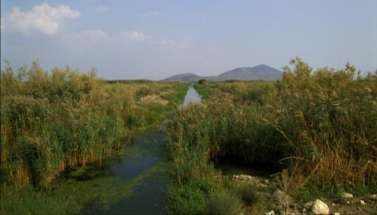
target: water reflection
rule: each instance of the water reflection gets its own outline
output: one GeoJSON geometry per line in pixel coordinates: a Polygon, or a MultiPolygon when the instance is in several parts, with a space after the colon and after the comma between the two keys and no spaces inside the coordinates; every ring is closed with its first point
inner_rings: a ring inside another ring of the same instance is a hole
{"type": "Polygon", "coordinates": [[[198,93],[194,88],[192,85],[191,85],[188,90],[186,95],[184,99],[183,106],[184,107],[186,107],[192,104],[197,104],[201,103],[201,97],[198,93]]]}

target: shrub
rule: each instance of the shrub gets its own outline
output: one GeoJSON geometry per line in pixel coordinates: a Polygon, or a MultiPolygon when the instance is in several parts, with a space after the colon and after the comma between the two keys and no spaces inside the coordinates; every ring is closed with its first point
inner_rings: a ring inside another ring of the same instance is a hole
{"type": "Polygon", "coordinates": [[[209,199],[207,205],[207,214],[210,215],[238,215],[242,213],[242,205],[241,201],[237,198],[237,196],[225,191],[221,191],[217,192],[214,192],[210,194],[209,199]]]}
{"type": "Polygon", "coordinates": [[[207,80],[203,79],[200,79],[198,82],[198,84],[202,85],[207,83],[207,80]]]}
{"type": "Polygon", "coordinates": [[[205,200],[206,196],[204,192],[198,187],[192,184],[187,184],[185,185],[176,187],[169,192],[169,197],[168,201],[169,211],[170,214],[179,215],[187,215],[204,214],[205,212],[206,201],[205,200]]]}
{"type": "Polygon", "coordinates": [[[236,186],[235,190],[238,195],[239,195],[241,199],[245,204],[250,206],[258,200],[258,197],[254,186],[247,184],[241,184],[237,186],[236,186]]]}

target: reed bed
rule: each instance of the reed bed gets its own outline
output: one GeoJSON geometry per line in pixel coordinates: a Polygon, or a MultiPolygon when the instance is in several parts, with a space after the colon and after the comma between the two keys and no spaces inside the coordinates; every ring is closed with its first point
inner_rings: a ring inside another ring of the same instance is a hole
{"type": "MultiPolygon", "coordinates": [[[[194,106],[182,112],[178,112],[170,125],[169,135],[170,139],[169,148],[174,167],[172,173],[178,188],[199,182],[210,181],[221,184],[215,177],[213,164],[220,162],[231,163],[274,173],[286,169],[290,183],[286,189],[293,192],[309,186],[324,190],[331,187],[331,191],[346,189],[353,190],[361,188],[370,192],[377,192],[377,74],[362,75],[350,64],[339,70],[324,68],[313,70],[308,64],[297,58],[291,62],[290,66],[285,67],[282,80],[274,82],[259,81],[247,82],[207,82],[196,84],[196,88],[206,99],[203,105],[194,106]]],[[[208,195],[202,188],[203,195],[208,195]]]]}
{"type": "Polygon", "coordinates": [[[36,187],[48,187],[61,173],[79,168],[87,165],[98,164],[120,152],[136,130],[141,130],[158,124],[168,112],[177,107],[179,102],[182,98],[187,85],[174,83],[144,82],[107,82],[97,79],[94,72],[81,73],[69,68],[62,69],[56,68],[49,72],[45,71],[34,62],[31,67],[25,67],[15,70],[9,66],[4,66],[1,73],[1,118],[0,169],[1,184],[10,184],[20,187],[31,184],[36,187]]]}

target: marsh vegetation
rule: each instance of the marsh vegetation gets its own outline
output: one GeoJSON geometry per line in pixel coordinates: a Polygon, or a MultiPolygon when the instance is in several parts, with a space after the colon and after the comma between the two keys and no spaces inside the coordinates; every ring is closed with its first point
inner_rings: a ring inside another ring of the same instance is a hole
{"type": "Polygon", "coordinates": [[[1,199],[0,210],[2,214],[47,213],[50,209],[59,214],[72,213],[79,210],[85,204],[96,196],[101,195],[104,200],[112,192],[111,183],[119,184],[116,179],[110,177],[97,179],[96,176],[102,174],[108,160],[115,158],[124,151],[124,146],[130,144],[133,137],[144,130],[158,126],[181,102],[188,86],[184,83],[136,82],[108,82],[98,79],[93,72],[83,73],[68,68],[62,69],[56,68],[48,72],[43,69],[35,63],[30,67],[25,67],[15,70],[6,65],[1,72],[1,132],[0,153],[1,199]],[[96,180],[83,183],[80,181],[90,178],[96,180]],[[88,185],[98,183],[97,187],[88,185]],[[71,196],[69,190],[75,190],[71,196]]]}
{"type": "MultiPolygon", "coordinates": [[[[252,214],[263,214],[269,210],[288,210],[272,203],[273,197],[258,202],[258,198],[252,188],[239,192],[237,180],[233,180],[235,175],[222,174],[220,166],[226,164],[256,172],[262,170],[265,178],[275,185],[261,189],[271,194],[278,189],[296,198],[299,203],[322,197],[333,200],[339,197],[339,193],[346,191],[362,196],[377,192],[377,74],[362,75],[350,64],[339,70],[324,68],[315,70],[299,59],[294,59],[284,70],[282,81],[265,81],[243,82],[238,81],[216,82],[199,82],[194,86],[205,99],[204,105],[197,105],[176,114],[168,130],[170,140],[169,147],[173,168],[173,174],[176,184],[171,191],[171,209],[174,214],[240,214],[236,209],[232,212],[213,207],[213,201],[218,201],[217,207],[223,207],[221,200],[233,205],[228,207],[238,208],[239,199],[244,200],[245,210],[252,214]],[[228,196],[222,193],[227,192],[228,196]]],[[[372,201],[369,209],[361,209],[357,214],[367,214],[376,209],[376,202],[372,201]]]]}
{"type": "MultiPolygon", "coordinates": [[[[156,171],[167,172],[172,180],[168,190],[167,208],[170,214],[263,214],[271,210],[281,213],[301,210],[306,202],[319,198],[337,203],[343,191],[351,192],[360,198],[377,192],[377,74],[362,75],[350,64],[339,70],[324,68],[314,70],[300,59],[295,59],[285,68],[281,81],[199,81],[189,93],[199,92],[203,102],[179,108],[190,84],[179,82],[126,81],[106,81],[97,79],[94,72],[82,73],[68,68],[45,71],[36,64],[15,70],[8,66],[3,67],[1,78],[1,128],[0,157],[1,195],[0,214],[38,214],[53,211],[57,214],[93,213],[93,208],[104,213],[126,209],[125,203],[135,201],[123,198],[136,184],[152,175],[149,182],[157,181],[156,171]],[[108,161],[133,153],[137,154],[140,148],[154,149],[152,145],[165,147],[165,136],[161,134],[149,136],[159,127],[166,131],[167,145],[167,154],[146,153],[142,160],[154,163],[145,168],[131,156],[120,161],[119,177],[110,174],[108,161]],[[133,141],[135,137],[145,132],[147,141],[133,141]],[[154,162],[165,155],[169,163],[154,162]],[[135,168],[139,172],[130,178],[128,173],[132,174],[135,168]],[[130,147],[132,142],[140,146],[130,147]],[[281,203],[273,200],[277,196],[281,203]]],[[[367,206],[350,211],[360,214],[367,214],[377,210],[377,200],[367,200],[367,206]]],[[[335,208],[343,213],[342,208],[331,206],[331,211],[335,208]]]]}

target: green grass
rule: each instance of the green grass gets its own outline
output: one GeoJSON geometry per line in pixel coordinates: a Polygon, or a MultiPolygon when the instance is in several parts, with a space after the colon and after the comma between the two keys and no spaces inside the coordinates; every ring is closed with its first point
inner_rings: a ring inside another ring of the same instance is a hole
{"type": "Polygon", "coordinates": [[[184,185],[177,187],[171,188],[169,195],[168,204],[169,210],[169,214],[180,215],[205,214],[206,208],[206,196],[204,192],[201,188],[196,185],[190,184],[186,184],[188,185],[184,185]]]}
{"type": "Polygon", "coordinates": [[[235,195],[229,192],[221,191],[219,192],[214,192],[209,195],[209,198],[207,204],[207,214],[210,215],[237,215],[242,214],[242,204],[239,198],[235,195]]]}
{"type": "Polygon", "coordinates": [[[208,81],[201,83],[195,83],[194,86],[195,90],[197,90],[199,94],[202,98],[203,100],[208,99],[209,95],[209,88],[212,82],[206,82],[208,81]]]}

